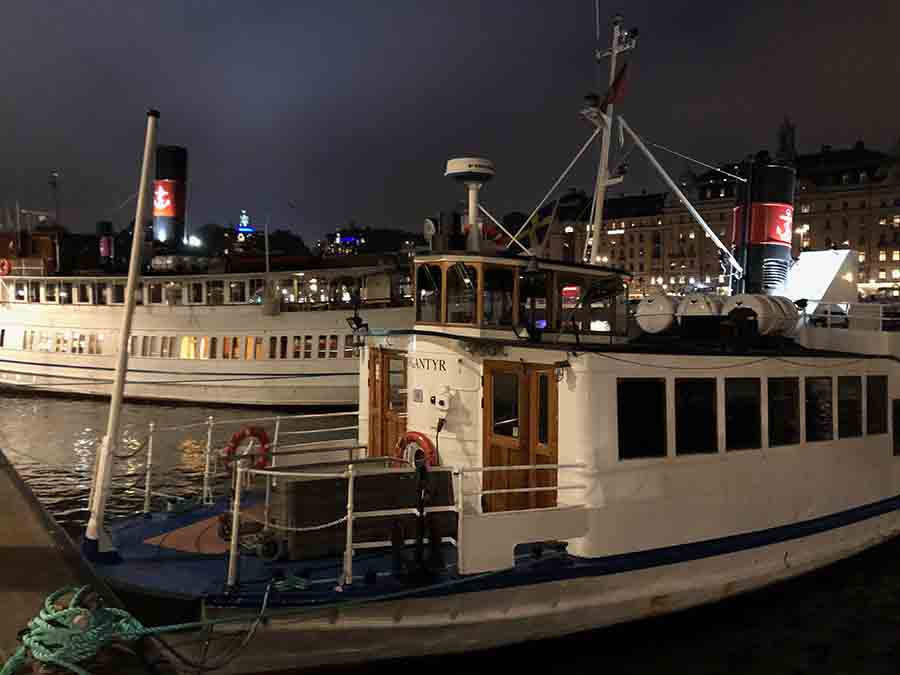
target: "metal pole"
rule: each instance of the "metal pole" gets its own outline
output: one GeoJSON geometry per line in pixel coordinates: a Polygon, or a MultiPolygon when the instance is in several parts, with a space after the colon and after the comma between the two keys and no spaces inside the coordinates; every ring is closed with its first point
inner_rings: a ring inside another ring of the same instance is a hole
{"type": "Polygon", "coordinates": [[[106,439],[101,448],[90,516],[85,535],[85,554],[90,558],[105,550],[113,550],[107,535],[101,543],[105,511],[112,471],[113,447],[118,442],[119,420],[124,391],[128,357],[128,345],[134,309],[134,292],[137,286],[141,265],[141,251],[143,236],[143,221],[147,206],[152,163],[155,156],[157,124],[160,112],[151,109],[147,114],[147,124],[138,198],[136,208],[130,263],[126,291],[126,302],[120,330],[115,379],[112,389],[106,439]]]}
{"type": "Polygon", "coordinates": [[[464,511],[463,486],[463,472],[461,466],[457,471],[457,493],[456,497],[457,517],[458,521],[456,539],[457,548],[458,570],[461,574],[465,573],[464,568],[463,533],[464,511]]]}
{"type": "MultiPolygon", "coordinates": [[[[281,417],[280,416],[275,418],[275,423],[271,453],[271,468],[275,468],[277,464],[277,450],[279,441],[281,417]]],[[[271,482],[273,486],[277,486],[277,478],[272,477],[271,482]]]]}
{"type": "Polygon", "coordinates": [[[214,418],[212,415],[207,418],[207,438],[205,452],[205,462],[203,478],[202,499],[203,503],[207,505],[212,504],[212,498],[210,484],[210,472],[214,418]]]}
{"type": "MultiPolygon", "coordinates": [[[[605,112],[611,123],[603,126],[601,144],[601,154],[595,189],[594,208],[594,215],[592,221],[591,252],[589,262],[593,264],[596,260],[600,245],[600,237],[603,215],[603,210],[608,178],[608,165],[612,128],[612,122],[614,118],[614,106],[610,101],[605,112]]],[[[617,55],[619,51],[620,25],[617,20],[613,25],[613,38],[610,56],[609,88],[615,82],[617,55]]]]}
{"type": "Polygon", "coordinates": [[[353,555],[353,520],[354,498],[354,467],[351,463],[347,469],[346,473],[348,481],[347,510],[345,550],[344,554],[343,585],[351,585],[353,582],[352,559],[353,555]]]}
{"type": "Polygon", "coordinates": [[[743,275],[743,268],[734,257],[729,249],[723,244],[673,180],[659,163],[640,138],[621,116],[619,119],[624,129],[632,138],[637,146],[645,155],[669,187],[676,195],[697,223],[703,228],[705,232],[713,241],[718,248],[725,253],[734,270],[743,275]]]}
{"type": "Polygon", "coordinates": [[[272,476],[265,474],[266,484],[265,495],[264,516],[263,520],[264,522],[264,527],[268,527],[269,523],[271,498],[272,480],[272,476]]]}
{"type": "MultiPolygon", "coordinates": [[[[748,162],[748,172],[746,186],[746,198],[744,202],[744,210],[742,222],[741,266],[746,270],[748,265],[750,226],[751,222],[752,194],[753,164],[752,160],[748,162]]],[[[739,280],[740,288],[740,292],[744,293],[748,292],[747,284],[748,280],[748,274],[742,274],[739,280]]]]}
{"type": "Polygon", "coordinates": [[[234,496],[232,515],[232,525],[229,549],[229,555],[227,579],[227,585],[228,589],[233,590],[237,583],[238,579],[238,564],[239,562],[238,553],[240,518],[240,512],[242,491],[241,487],[243,479],[244,468],[238,465],[235,473],[236,477],[236,484],[234,496]]]}
{"type": "Polygon", "coordinates": [[[154,430],[155,426],[154,422],[149,422],[149,429],[147,453],[145,479],[144,502],[144,513],[147,514],[150,512],[151,497],[151,481],[152,475],[153,453],[154,430]]]}

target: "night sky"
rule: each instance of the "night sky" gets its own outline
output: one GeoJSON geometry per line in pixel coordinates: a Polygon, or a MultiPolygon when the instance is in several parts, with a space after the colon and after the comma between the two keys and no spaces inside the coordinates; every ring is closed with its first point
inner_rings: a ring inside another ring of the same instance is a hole
{"type": "MultiPolygon", "coordinates": [[[[499,216],[513,209],[530,211],[592,130],[579,114],[584,94],[595,85],[593,0],[242,1],[158,0],[7,0],[0,5],[0,207],[19,199],[23,207],[50,207],[48,172],[59,167],[64,225],[85,232],[106,217],[122,226],[133,216],[133,203],[112,215],[111,210],[136,189],[147,107],[161,109],[160,142],[187,146],[190,154],[190,224],[235,222],[242,207],[260,224],[270,212],[274,226],[290,222],[309,240],[348,221],[420,230],[423,217],[451,207],[464,193],[442,176],[446,158],[478,152],[496,162],[498,177],[483,192],[484,203],[499,216]]],[[[761,147],[774,148],[776,129],[786,113],[796,122],[799,151],[814,151],[823,143],[844,147],[861,138],[870,146],[888,151],[900,136],[900,57],[897,50],[900,6],[896,1],[737,2],[629,0],[624,24],[640,29],[621,112],[643,136],[712,162],[738,158],[761,147]]],[[[660,188],[634,154],[632,179],[618,192],[660,188]]],[[[584,163],[564,186],[591,187],[594,160],[584,163]]],[[[604,42],[608,42],[609,19],[622,6],[601,2],[604,42]]],[[[666,157],[666,165],[678,175],[684,161],[666,157]]]]}

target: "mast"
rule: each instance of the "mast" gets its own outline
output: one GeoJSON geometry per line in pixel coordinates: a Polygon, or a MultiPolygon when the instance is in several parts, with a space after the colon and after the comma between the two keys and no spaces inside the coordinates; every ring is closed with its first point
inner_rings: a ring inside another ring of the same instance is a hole
{"type": "Polygon", "coordinates": [[[94,486],[91,494],[90,515],[85,534],[83,550],[88,560],[96,561],[117,557],[103,526],[104,516],[111,478],[113,453],[119,437],[119,420],[127,371],[128,345],[135,301],[135,293],[141,265],[141,250],[143,238],[143,224],[148,201],[151,166],[155,156],[157,125],[160,112],[150,109],[147,114],[147,124],[144,151],[134,225],[131,253],[125,296],[125,304],[119,338],[116,372],[111,394],[110,407],[107,429],[96,462],[97,469],[94,476],[94,486]]]}
{"type": "MultiPolygon", "coordinates": [[[[607,186],[620,182],[620,179],[609,180],[608,167],[614,107],[613,101],[610,100],[605,110],[600,111],[601,118],[605,115],[607,122],[601,119],[602,129],[601,152],[594,194],[594,206],[589,230],[591,245],[591,263],[597,263],[596,253],[599,249],[605,197],[607,186]]],[[[609,87],[611,92],[616,76],[617,54],[634,48],[636,41],[636,29],[622,31],[623,16],[617,14],[613,19],[611,48],[603,52],[597,50],[596,55],[598,62],[606,56],[610,56],[609,87]]],[[[599,41],[599,1],[596,6],[598,34],[599,41]]]]}

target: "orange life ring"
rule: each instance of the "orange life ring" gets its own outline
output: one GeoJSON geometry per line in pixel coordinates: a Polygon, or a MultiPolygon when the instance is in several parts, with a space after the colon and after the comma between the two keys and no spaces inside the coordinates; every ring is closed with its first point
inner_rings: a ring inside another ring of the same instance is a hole
{"type": "Polygon", "coordinates": [[[425,434],[414,431],[407,431],[398,441],[395,448],[395,457],[399,459],[404,459],[414,466],[417,458],[416,455],[420,453],[424,456],[426,466],[432,467],[439,465],[439,459],[433,444],[425,434]]]}
{"type": "Polygon", "coordinates": [[[5,276],[9,275],[12,271],[12,264],[9,259],[4,258],[0,260],[0,276],[5,276]]]}
{"type": "Polygon", "coordinates": [[[254,451],[255,459],[253,462],[253,467],[263,469],[269,466],[271,460],[270,451],[270,443],[268,435],[265,430],[259,427],[250,426],[242,429],[234,433],[224,449],[224,461],[229,470],[237,456],[237,449],[241,442],[250,437],[254,438],[259,442],[260,446],[258,450],[254,451]]]}

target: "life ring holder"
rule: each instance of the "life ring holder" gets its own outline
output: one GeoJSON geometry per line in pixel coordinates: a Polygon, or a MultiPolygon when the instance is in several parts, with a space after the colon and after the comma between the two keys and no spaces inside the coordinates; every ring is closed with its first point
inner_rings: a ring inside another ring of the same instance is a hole
{"type": "Polygon", "coordinates": [[[0,261],[0,276],[7,276],[11,273],[13,268],[12,264],[10,260],[3,257],[0,261]]]}
{"type": "Polygon", "coordinates": [[[223,451],[223,460],[227,468],[232,471],[235,461],[244,458],[237,454],[237,449],[243,441],[249,438],[254,438],[258,441],[260,446],[253,454],[255,458],[252,464],[254,468],[263,469],[267,468],[271,463],[270,442],[267,432],[260,427],[248,426],[234,433],[223,451]]]}
{"type": "Polygon", "coordinates": [[[439,466],[439,459],[435,448],[431,441],[425,434],[415,431],[407,431],[397,442],[394,452],[394,457],[399,460],[403,460],[415,468],[418,453],[423,453],[426,466],[430,467],[439,466]]]}

